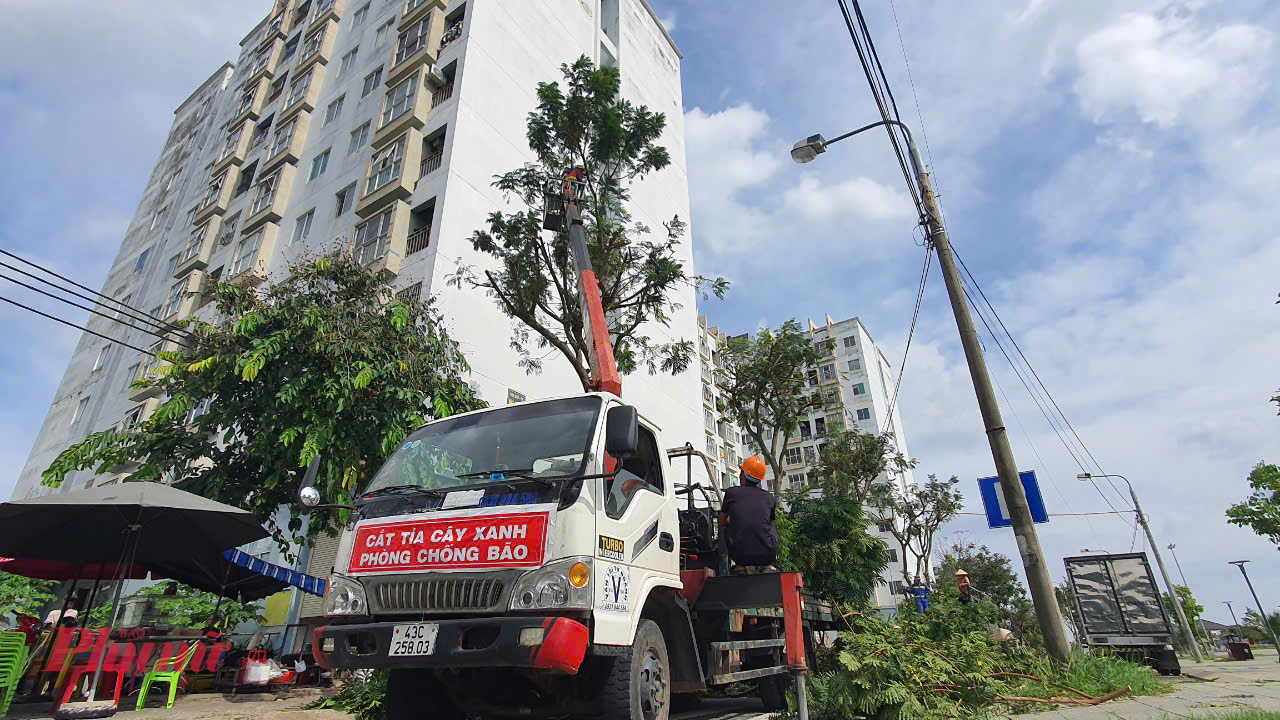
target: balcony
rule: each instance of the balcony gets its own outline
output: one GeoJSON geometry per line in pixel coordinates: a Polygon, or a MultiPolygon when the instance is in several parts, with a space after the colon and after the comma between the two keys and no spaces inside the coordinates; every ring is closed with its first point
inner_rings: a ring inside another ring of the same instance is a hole
{"type": "MultiPolygon", "coordinates": [[[[347,4],[347,0],[320,0],[317,4],[313,11],[309,29],[314,30],[323,25],[330,22],[337,23],[343,15],[347,4]]],[[[336,26],[334,30],[336,35],[336,26]]]]}
{"type": "Polygon", "coordinates": [[[405,254],[407,256],[425,250],[429,245],[430,237],[432,225],[426,225],[410,232],[407,238],[405,254]]]}
{"type": "Polygon", "coordinates": [[[224,137],[224,144],[220,151],[213,167],[214,172],[220,172],[230,166],[242,164],[247,153],[252,134],[249,129],[251,125],[247,122],[243,122],[224,137]]]}
{"type": "Polygon", "coordinates": [[[296,165],[300,156],[308,134],[311,117],[311,113],[300,113],[294,117],[278,124],[277,129],[267,150],[262,166],[261,173],[269,173],[277,167],[285,163],[296,165]]]}
{"type": "Polygon", "coordinates": [[[245,83],[246,87],[260,80],[272,78],[275,72],[284,48],[284,39],[281,35],[271,40],[263,43],[254,59],[250,74],[245,83]]]}
{"type": "Polygon", "coordinates": [[[431,107],[434,108],[442,104],[447,101],[452,97],[454,89],[454,80],[449,80],[446,84],[435,90],[432,94],[432,102],[431,107]]]}
{"type": "Polygon", "coordinates": [[[275,122],[277,127],[302,112],[308,113],[312,112],[319,97],[324,83],[326,68],[317,63],[304,72],[296,73],[294,78],[285,92],[283,104],[275,122]]]}
{"type": "Polygon", "coordinates": [[[361,218],[367,218],[379,212],[390,202],[407,200],[411,195],[420,170],[422,147],[422,134],[415,128],[410,128],[400,136],[373,154],[369,161],[360,186],[361,195],[354,212],[361,218]]]}
{"type": "Polygon", "coordinates": [[[273,221],[262,224],[254,232],[246,232],[234,251],[232,263],[227,278],[227,282],[243,287],[251,287],[262,283],[267,279],[269,271],[269,261],[275,255],[279,234],[279,225],[273,221]]]}
{"type": "Polygon", "coordinates": [[[370,143],[373,148],[378,149],[397,139],[408,129],[422,129],[430,115],[430,97],[423,87],[420,73],[416,73],[397,84],[391,86],[384,94],[380,114],[376,117],[377,126],[370,143]]]}
{"type": "Polygon", "coordinates": [[[327,65],[332,55],[339,31],[338,20],[334,18],[323,22],[313,22],[303,40],[302,46],[294,75],[298,76],[317,65],[327,65]]]}
{"type": "Polygon", "coordinates": [[[443,159],[443,150],[438,150],[423,158],[420,164],[420,179],[439,169],[442,165],[443,159]]]}
{"type": "Polygon", "coordinates": [[[258,119],[266,102],[270,81],[264,77],[259,77],[258,79],[245,83],[242,87],[241,101],[233,117],[224,125],[228,130],[248,121],[258,119]]]}
{"type": "Polygon", "coordinates": [[[202,195],[193,221],[198,224],[203,223],[216,215],[225,214],[239,171],[237,167],[232,166],[217,174],[206,186],[202,195]]]}
{"type": "Polygon", "coordinates": [[[435,63],[439,50],[444,21],[443,3],[438,0],[430,0],[424,4],[428,6],[419,19],[403,25],[392,54],[385,77],[386,86],[392,87],[421,67],[435,63]]]}
{"type": "Polygon", "coordinates": [[[463,27],[463,19],[460,18],[448,26],[442,35],[440,42],[440,51],[461,38],[463,27]]]}
{"type": "Polygon", "coordinates": [[[187,244],[179,257],[179,262],[175,270],[174,278],[180,278],[195,270],[202,270],[206,267],[215,246],[215,239],[219,234],[221,226],[221,217],[215,215],[204,223],[193,228],[190,232],[187,244]]]}
{"type": "Polygon", "coordinates": [[[278,223],[283,216],[284,208],[288,202],[297,168],[292,164],[284,163],[271,173],[264,172],[260,175],[261,179],[257,182],[252,190],[253,196],[248,212],[251,213],[243,224],[243,233],[247,235],[267,223],[278,223]]]}
{"type": "Polygon", "coordinates": [[[139,388],[130,388],[128,397],[131,402],[140,402],[160,395],[164,391],[157,383],[163,376],[160,368],[168,368],[170,364],[157,358],[146,356],[142,356],[147,361],[141,365],[138,377],[131,380],[130,384],[137,380],[145,380],[152,384],[139,388]]]}
{"type": "Polygon", "coordinates": [[[395,200],[381,208],[379,212],[357,226],[352,236],[352,253],[358,261],[387,278],[393,278],[399,273],[407,248],[411,213],[408,204],[400,200],[395,200]]]}
{"type": "Polygon", "coordinates": [[[427,16],[433,8],[443,12],[446,5],[445,0],[405,0],[403,10],[398,29],[402,30],[406,29],[427,16]]]}
{"type": "Polygon", "coordinates": [[[265,34],[259,44],[259,49],[278,39],[281,40],[285,39],[284,25],[284,13],[283,11],[269,21],[265,34]]]}

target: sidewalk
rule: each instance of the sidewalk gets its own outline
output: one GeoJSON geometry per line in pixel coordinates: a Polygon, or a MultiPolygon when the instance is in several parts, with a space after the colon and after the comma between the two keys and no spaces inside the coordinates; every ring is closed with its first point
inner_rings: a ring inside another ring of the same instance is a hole
{"type": "MultiPolygon", "coordinates": [[[[351,720],[352,716],[333,710],[300,710],[302,706],[322,696],[319,690],[295,690],[287,693],[274,694],[262,692],[244,693],[234,696],[217,693],[202,693],[189,696],[179,696],[172,709],[165,709],[159,695],[153,696],[149,707],[141,711],[133,711],[136,695],[126,699],[123,706],[115,717],[130,720],[258,720],[351,720]]],[[[49,702],[29,705],[13,705],[6,719],[29,720],[48,717],[49,702]]]]}
{"type": "Polygon", "coordinates": [[[1061,707],[1057,710],[1016,716],[1022,718],[1082,720],[1154,720],[1223,714],[1247,708],[1280,711],[1280,664],[1273,653],[1250,661],[1230,662],[1183,663],[1183,672],[1202,678],[1215,678],[1212,682],[1197,680],[1187,676],[1171,678],[1175,685],[1175,691],[1165,695],[1118,700],[1091,707],[1061,707]]]}

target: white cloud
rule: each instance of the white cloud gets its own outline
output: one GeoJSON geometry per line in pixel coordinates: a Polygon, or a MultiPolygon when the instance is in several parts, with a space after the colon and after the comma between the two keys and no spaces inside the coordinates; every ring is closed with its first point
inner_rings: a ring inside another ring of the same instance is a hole
{"type": "Polygon", "coordinates": [[[669,34],[673,34],[676,30],[678,17],[678,13],[673,9],[667,12],[666,14],[659,17],[659,21],[665,28],[669,34]]]}
{"type": "Polygon", "coordinates": [[[1075,50],[1081,73],[1073,86],[1084,112],[1098,123],[1131,109],[1144,121],[1165,128],[1173,126],[1187,111],[1233,116],[1243,109],[1241,104],[1257,91],[1265,65],[1262,60],[1271,43],[1271,34],[1259,26],[1238,24],[1204,29],[1192,18],[1180,16],[1171,11],[1160,15],[1132,13],[1082,39],[1075,50]]]}
{"type": "Polygon", "coordinates": [[[859,177],[828,185],[813,176],[802,177],[799,184],[787,190],[784,195],[784,206],[804,218],[819,221],[850,217],[860,217],[878,220],[912,217],[912,201],[905,192],[863,177],[859,177]]]}

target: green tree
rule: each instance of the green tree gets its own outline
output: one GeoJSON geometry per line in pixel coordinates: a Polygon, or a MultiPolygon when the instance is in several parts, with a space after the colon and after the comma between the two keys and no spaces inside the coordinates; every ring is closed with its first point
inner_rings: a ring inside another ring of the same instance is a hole
{"type": "Polygon", "coordinates": [[[878,435],[853,431],[836,430],[833,434],[829,429],[826,442],[820,453],[817,465],[813,467],[814,484],[821,489],[824,496],[839,494],[849,494],[861,503],[868,500],[874,483],[884,475],[897,476],[915,467],[918,462],[906,458],[897,450],[895,436],[888,432],[878,435]]]}
{"type": "Polygon", "coordinates": [[[866,608],[872,599],[880,576],[888,565],[889,559],[887,548],[883,542],[866,531],[869,521],[860,502],[849,495],[825,497],[797,493],[789,496],[789,510],[777,519],[779,538],[779,561],[784,569],[803,573],[806,588],[847,608],[859,610],[866,608]]]}
{"type": "Polygon", "coordinates": [[[1233,505],[1226,511],[1229,523],[1240,526],[1249,526],[1258,534],[1269,539],[1275,544],[1280,545],[1280,466],[1259,462],[1249,474],[1248,481],[1253,492],[1244,502],[1233,505]]]}
{"type": "Polygon", "coordinates": [[[49,580],[35,579],[0,571],[0,613],[19,613],[36,616],[44,606],[54,598],[53,590],[57,583],[49,580]]]}
{"type": "MultiPolygon", "coordinates": [[[[1247,637],[1253,642],[1259,642],[1272,643],[1272,636],[1263,622],[1258,612],[1252,609],[1247,609],[1241,619],[1241,634],[1247,637]]],[[[1280,636],[1280,611],[1267,614],[1267,624],[1280,636]]]]}
{"type": "MultiPolygon", "coordinates": [[[[1180,601],[1188,623],[1192,629],[1193,635],[1203,640],[1207,640],[1202,629],[1197,622],[1205,608],[1195,600],[1190,589],[1186,586],[1174,584],[1174,588],[1180,601]]],[[[1173,623],[1177,622],[1176,610],[1168,592],[1161,592],[1161,599],[1166,613],[1173,623]]],[[[1187,649],[1185,638],[1181,632],[1175,632],[1176,643],[1179,649],[1187,649]]]]}
{"type": "MultiPolygon", "coordinates": [[[[177,583],[176,594],[169,596],[164,594],[169,583],[163,582],[142,589],[122,599],[122,603],[132,600],[154,599],[157,618],[175,626],[202,629],[217,609],[216,618],[217,625],[225,631],[234,630],[239,624],[251,621],[262,622],[263,618],[260,607],[250,603],[242,603],[229,599],[221,599],[215,594],[201,591],[181,583],[177,583]]],[[[89,616],[90,624],[94,626],[106,626],[109,621],[110,601],[94,607],[89,616]]]]}
{"type": "Polygon", "coordinates": [[[727,414],[748,436],[773,471],[774,492],[780,492],[786,473],[781,460],[799,426],[800,416],[815,404],[816,394],[807,377],[807,368],[816,365],[822,354],[795,320],[789,320],[775,330],[762,329],[756,336],[732,339],[720,348],[724,369],[717,371],[716,379],[727,414]]]}
{"type": "MultiPolygon", "coordinates": [[[[140,380],[134,387],[155,383],[168,397],[149,418],[130,428],[97,432],[64,450],[43,474],[45,484],[57,485],[72,471],[94,468],[101,474],[120,466],[135,466],[127,480],[174,479],[180,488],[252,511],[284,547],[289,537],[271,521],[278,506],[293,503],[300,473],[318,453],[325,455],[317,485],[329,502],[349,502],[392,450],[424,420],[482,407],[463,377],[468,367],[455,342],[448,337],[430,303],[395,298],[388,282],[348,256],[323,257],[291,268],[289,277],[265,290],[218,282],[210,294],[222,322],[184,321],[197,338],[196,345],[159,353],[161,367],[156,380],[140,380]]],[[[303,521],[295,508],[287,529],[299,537],[303,521]]],[[[329,522],[329,515],[310,515],[316,531],[329,522]]]]}
{"type": "Polygon", "coordinates": [[[1025,587],[1015,572],[1010,558],[985,546],[972,542],[962,533],[951,538],[942,550],[943,557],[938,569],[938,582],[945,594],[955,596],[954,578],[956,571],[963,570],[968,573],[975,597],[993,603],[1000,611],[1002,625],[1010,630],[1019,639],[1031,645],[1040,645],[1042,641],[1034,610],[1025,587]]]}
{"type": "Polygon", "coordinates": [[[935,536],[941,526],[955,517],[963,505],[963,495],[954,488],[960,480],[954,475],[943,481],[931,473],[924,485],[908,483],[904,486],[887,483],[873,485],[869,504],[879,512],[879,519],[887,521],[891,532],[903,549],[901,568],[904,582],[909,584],[915,575],[924,576],[932,553],[935,536]]]}
{"type": "MultiPolygon", "coordinates": [[[[653,239],[649,226],[634,221],[627,208],[632,183],[670,165],[669,152],[658,143],[666,125],[665,116],[621,98],[618,67],[597,67],[583,55],[571,65],[562,65],[563,81],[537,84],[538,107],[528,115],[526,139],[536,161],[496,177],[493,186],[524,203],[526,210],[512,213],[492,212],[486,228],[471,235],[472,247],[496,261],[480,269],[465,265],[449,278],[453,285],[484,289],[515,322],[510,343],[528,373],[539,372],[543,363],[531,348],[552,348],[571,364],[585,390],[590,384],[589,339],[578,297],[578,275],[569,247],[568,224],[559,232],[545,234],[542,228],[545,194],[549,187],[558,191],[567,173],[576,167],[585,168],[585,193],[579,207],[620,373],[630,373],[643,364],[650,373],[685,371],[694,355],[692,341],[657,342],[645,331],[646,322],[667,325],[671,314],[682,306],[672,296],[677,287],[701,284],[679,258],[686,225],[677,215],[664,223],[665,232],[653,239]]],[[[708,284],[721,297],[728,285],[721,279],[708,284]]]]}

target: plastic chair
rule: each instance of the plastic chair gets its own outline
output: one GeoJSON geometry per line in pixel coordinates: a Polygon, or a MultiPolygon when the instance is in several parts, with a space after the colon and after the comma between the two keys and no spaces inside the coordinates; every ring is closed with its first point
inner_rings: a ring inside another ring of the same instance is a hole
{"type": "Polygon", "coordinates": [[[6,715],[24,672],[29,650],[26,644],[27,636],[21,632],[7,632],[0,632],[0,716],[6,715]]]}
{"type": "MultiPolygon", "coordinates": [[[[56,712],[62,705],[68,701],[77,686],[85,675],[92,676],[96,670],[97,660],[91,661],[71,666],[66,673],[66,678],[62,686],[62,690],[52,707],[50,713],[56,712]]],[[[108,664],[103,660],[102,676],[103,680],[109,674],[113,674],[115,678],[113,700],[115,705],[119,705],[124,678],[127,670],[125,657],[123,653],[117,653],[116,663],[108,664]]],[[[111,654],[109,643],[107,652],[109,658],[111,654]]]]}
{"type": "Polygon", "coordinates": [[[136,710],[142,710],[145,705],[149,691],[153,683],[157,682],[168,683],[169,687],[166,709],[172,708],[179,685],[179,680],[196,651],[200,641],[193,641],[181,652],[170,658],[162,657],[158,658],[152,669],[145,674],[140,690],[136,710]]]}

